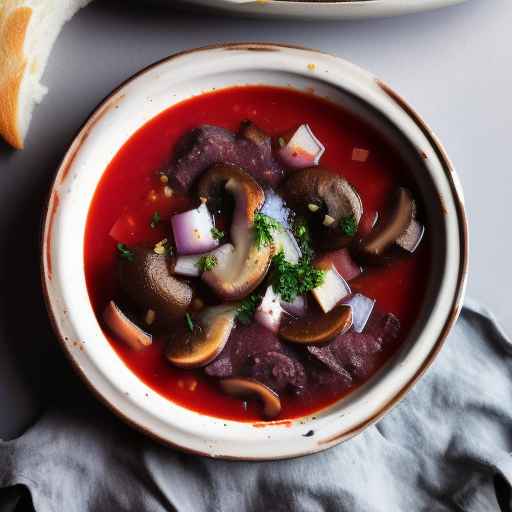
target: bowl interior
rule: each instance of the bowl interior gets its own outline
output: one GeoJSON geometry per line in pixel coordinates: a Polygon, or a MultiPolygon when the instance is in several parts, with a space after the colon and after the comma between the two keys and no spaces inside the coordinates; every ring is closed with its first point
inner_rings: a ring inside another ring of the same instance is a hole
{"type": "Polygon", "coordinates": [[[449,164],[424,126],[394,100],[373,76],[346,62],[313,51],[275,46],[235,45],[188,53],[168,59],[146,70],[126,83],[106,100],[90,118],[69,150],[56,177],[47,215],[43,245],[43,269],[49,309],[57,331],[72,362],[94,391],[117,413],[142,430],[165,442],[188,450],[213,456],[255,459],[281,458],[318,451],[349,437],[374,421],[395,403],[428,365],[439,348],[449,325],[457,314],[464,282],[464,216],[456,182],[448,170],[449,164]],[[139,380],[124,364],[105,338],[90,305],[85,282],[83,263],[85,227],[89,206],[100,178],[114,156],[131,135],[160,112],[185,99],[220,88],[248,84],[264,84],[305,90],[341,105],[371,125],[395,147],[409,167],[412,179],[422,200],[433,247],[431,278],[420,316],[402,349],[378,374],[343,400],[313,416],[290,421],[269,423],[264,427],[204,416],[169,402],[139,380]],[[311,430],[314,436],[303,436],[311,430]]]}

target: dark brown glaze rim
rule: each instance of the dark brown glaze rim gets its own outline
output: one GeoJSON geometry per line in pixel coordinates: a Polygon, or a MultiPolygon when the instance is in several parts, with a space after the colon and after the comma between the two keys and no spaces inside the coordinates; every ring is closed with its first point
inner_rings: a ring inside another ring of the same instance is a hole
{"type": "MultiPolygon", "coordinates": [[[[190,54],[219,49],[228,50],[263,51],[279,51],[283,49],[303,50],[331,56],[327,53],[297,45],[254,42],[240,42],[211,45],[175,53],[151,64],[132,75],[101,100],[77,131],[69,148],[58,167],[54,175],[42,216],[40,240],[40,262],[43,296],[52,328],[66,357],[70,362],[72,367],[95,397],[123,421],[134,429],[163,445],[190,454],[227,460],[244,461],[255,461],[291,459],[313,454],[331,447],[351,438],[376,422],[396,405],[427,370],[441,349],[451,328],[458,317],[461,310],[467,275],[468,255],[468,230],[464,205],[453,177],[453,168],[444,148],[419,115],[397,94],[388,86],[379,80],[375,82],[415,123],[430,143],[438,157],[448,180],[457,210],[457,214],[460,227],[460,265],[455,295],[451,309],[440,335],[431,351],[420,368],[410,381],[406,383],[398,393],[375,414],[355,427],[318,442],[316,447],[291,456],[281,456],[265,458],[257,457],[218,455],[191,449],[174,443],[160,436],[133,420],[109,401],[100,393],[75,361],[67,344],[67,338],[60,331],[50,303],[49,293],[45,278],[45,257],[51,269],[51,239],[53,232],[53,219],[59,206],[55,204],[51,211],[49,206],[54,194],[58,195],[57,188],[66,178],[75,157],[88,135],[90,130],[114,104],[119,91],[143,74],[162,64],[190,54]],[[52,224],[47,227],[49,217],[52,224]]],[[[50,273],[48,280],[52,278],[50,273]]]]}

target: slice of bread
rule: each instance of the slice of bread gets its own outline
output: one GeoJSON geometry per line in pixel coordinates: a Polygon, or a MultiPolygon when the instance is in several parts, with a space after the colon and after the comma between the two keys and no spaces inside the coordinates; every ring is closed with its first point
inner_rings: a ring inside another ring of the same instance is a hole
{"type": "Polygon", "coordinates": [[[0,0],[0,135],[12,146],[19,149],[23,148],[25,138],[35,104],[41,101],[48,90],[40,83],[51,49],[64,23],[71,18],[74,13],[87,4],[90,0],[0,0]]]}

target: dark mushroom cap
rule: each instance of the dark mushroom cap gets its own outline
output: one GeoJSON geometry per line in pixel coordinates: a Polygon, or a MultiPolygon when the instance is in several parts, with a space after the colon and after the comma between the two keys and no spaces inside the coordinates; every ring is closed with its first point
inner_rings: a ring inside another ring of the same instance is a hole
{"type": "Polygon", "coordinates": [[[355,188],[344,178],[320,167],[312,167],[293,172],[280,189],[282,194],[288,205],[298,212],[309,216],[317,220],[321,233],[319,239],[324,246],[332,248],[341,248],[350,244],[352,237],[346,235],[340,228],[340,222],[344,219],[353,217],[356,227],[359,223],[363,212],[362,202],[355,188]],[[322,222],[325,214],[333,219],[331,226],[323,226],[322,222]],[[308,208],[310,204],[318,206],[318,212],[311,214],[308,208]]]}
{"type": "Polygon", "coordinates": [[[134,303],[144,310],[151,309],[155,311],[157,321],[160,325],[169,324],[184,316],[192,298],[193,292],[191,287],[186,282],[175,277],[172,272],[173,264],[172,259],[164,255],[156,254],[152,249],[141,247],[133,247],[133,261],[119,260],[119,275],[121,287],[134,303]]]}
{"type": "Polygon", "coordinates": [[[247,378],[228,378],[220,381],[220,386],[225,393],[238,398],[250,398],[257,397],[262,401],[264,408],[264,415],[266,419],[272,419],[278,416],[281,411],[281,403],[279,397],[275,392],[265,385],[253,379],[247,378]]]}
{"type": "Polygon", "coordinates": [[[300,344],[322,344],[347,331],[352,325],[352,310],[350,306],[344,305],[340,305],[325,314],[308,315],[300,318],[289,317],[283,322],[279,331],[279,335],[287,341],[300,344]]]}
{"type": "Polygon", "coordinates": [[[198,195],[207,198],[207,205],[214,201],[225,191],[232,195],[235,201],[235,209],[230,230],[230,234],[233,250],[225,252],[217,257],[217,264],[213,269],[202,274],[202,278],[214,291],[218,296],[226,300],[237,300],[245,297],[259,285],[265,276],[269,267],[273,249],[269,246],[257,247],[254,242],[253,226],[255,213],[260,209],[264,202],[265,196],[263,190],[256,181],[241,169],[235,166],[219,164],[211,168],[201,179],[198,185],[198,195]]]}

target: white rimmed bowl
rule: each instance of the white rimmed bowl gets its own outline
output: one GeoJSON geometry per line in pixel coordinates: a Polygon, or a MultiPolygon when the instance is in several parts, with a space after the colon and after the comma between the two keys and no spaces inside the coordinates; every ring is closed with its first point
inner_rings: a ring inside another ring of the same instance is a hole
{"type": "Polygon", "coordinates": [[[428,367],[440,349],[460,310],[467,273],[467,227],[459,181],[440,143],[419,116],[391,89],[369,73],[341,59],[312,50],[278,45],[249,43],[203,48],[175,55],[152,65],[131,78],[105,99],[83,126],[65,156],[54,181],[47,209],[42,242],[42,275],[49,313],[64,350],[78,372],[95,394],[128,423],[162,442],[191,452],[217,457],[240,459],[277,459],[313,453],[348,439],[379,419],[399,401],[428,367]],[[309,91],[338,103],[362,118],[380,132],[398,149],[410,168],[411,176],[422,196],[433,249],[432,276],[420,316],[400,352],[375,376],[349,396],[315,415],[294,420],[254,425],[205,416],[170,402],[151,389],[129,370],[105,338],[90,304],[84,274],[84,235],[89,207],[98,183],[109,163],[130,136],[156,115],[178,102],[213,89],[244,84],[276,85],[309,91]]]}

